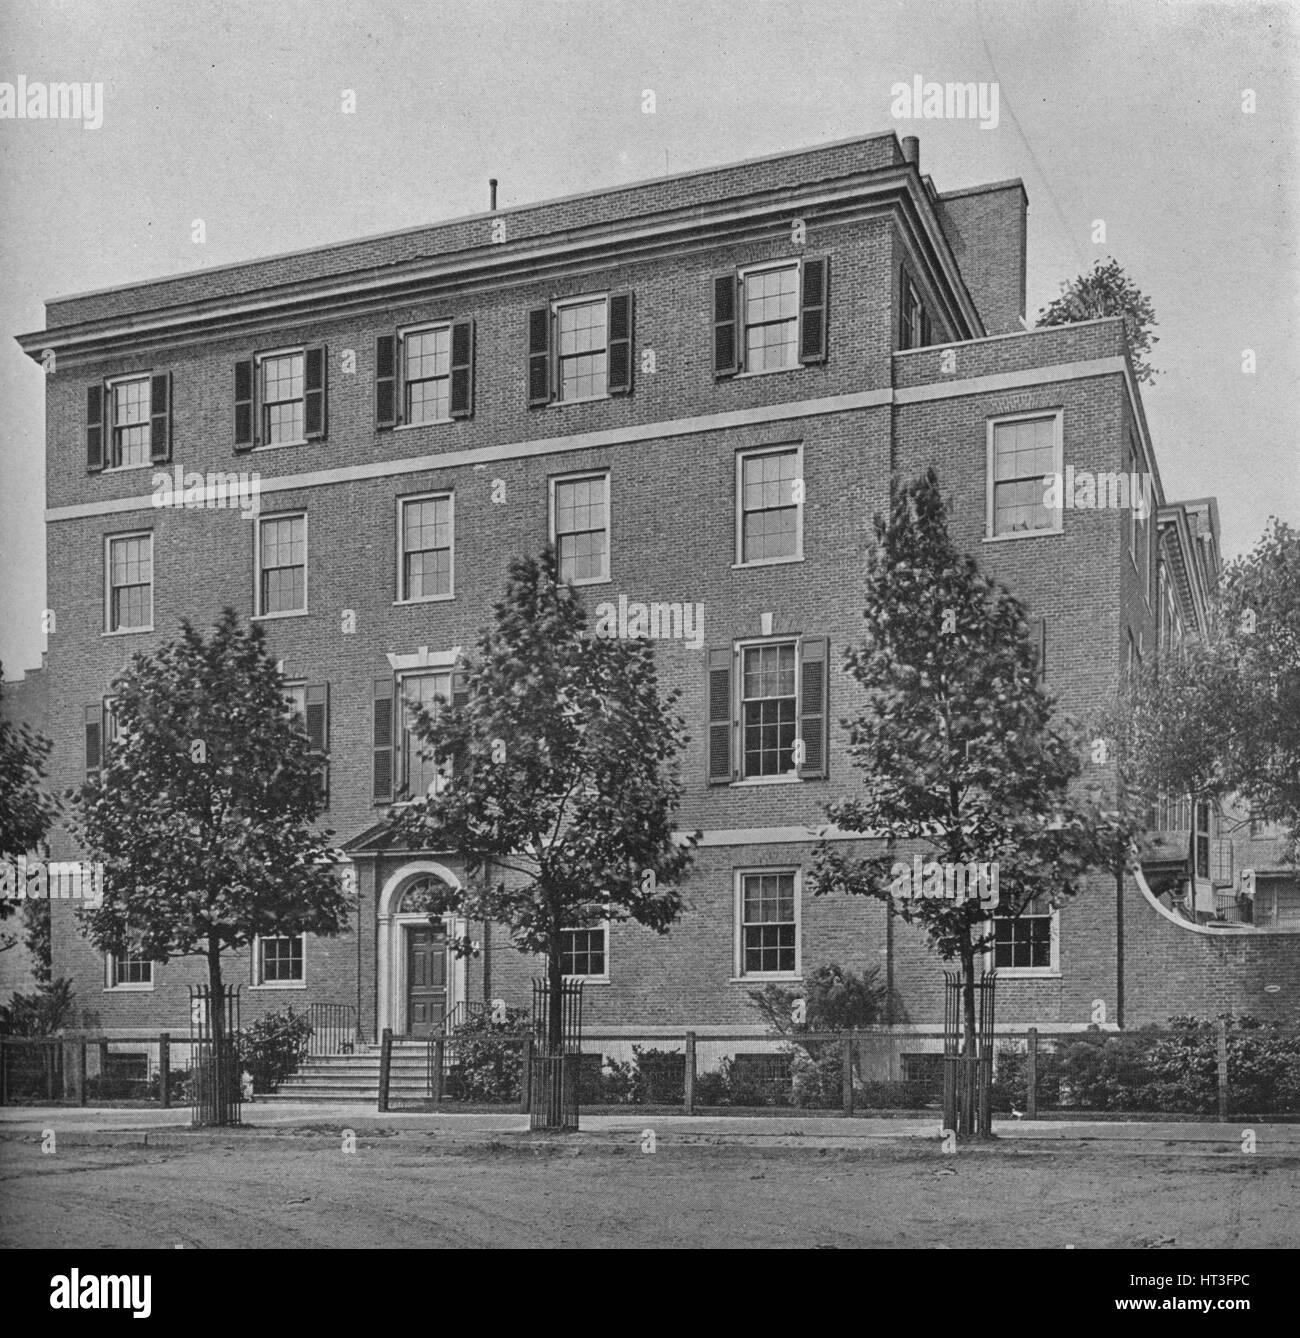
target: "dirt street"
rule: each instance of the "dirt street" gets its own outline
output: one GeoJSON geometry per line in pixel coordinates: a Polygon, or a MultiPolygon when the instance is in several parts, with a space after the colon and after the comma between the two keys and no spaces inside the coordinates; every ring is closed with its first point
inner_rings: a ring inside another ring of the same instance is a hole
{"type": "Polygon", "coordinates": [[[1235,1156],[1129,1155],[1005,1147],[950,1155],[892,1144],[859,1149],[756,1149],[663,1140],[648,1154],[634,1137],[458,1140],[419,1132],[357,1132],[355,1152],[344,1152],[339,1131],[150,1132],[61,1143],[55,1156],[41,1155],[39,1137],[14,1134],[0,1140],[0,1247],[189,1248],[796,1247],[966,1248],[1296,1247],[1295,1203],[1300,1202],[1300,1159],[1235,1156]]]}

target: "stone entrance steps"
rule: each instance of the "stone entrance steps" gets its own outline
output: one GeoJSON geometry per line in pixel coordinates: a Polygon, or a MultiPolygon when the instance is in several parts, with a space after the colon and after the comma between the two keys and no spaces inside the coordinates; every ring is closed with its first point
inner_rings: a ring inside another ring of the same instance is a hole
{"type": "MultiPolygon", "coordinates": [[[[353,1054],[307,1057],[295,1074],[284,1080],[276,1090],[275,1099],[330,1102],[377,1102],[379,1093],[380,1053],[378,1047],[368,1047],[353,1054]]],[[[424,1099],[428,1090],[428,1045],[422,1042],[395,1041],[392,1048],[390,1075],[390,1099],[424,1099]]]]}

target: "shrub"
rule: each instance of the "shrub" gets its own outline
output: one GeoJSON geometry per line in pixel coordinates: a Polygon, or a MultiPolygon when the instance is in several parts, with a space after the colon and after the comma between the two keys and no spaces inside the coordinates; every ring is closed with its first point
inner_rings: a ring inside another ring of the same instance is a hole
{"type": "Polygon", "coordinates": [[[681,1052],[639,1047],[635,1045],[631,1048],[635,1057],[636,1077],[633,1099],[640,1104],[663,1105],[681,1105],[685,1098],[685,1077],[686,1055],[681,1052]]]}
{"type": "Polygon", "coordinates": [[[446,1095],[455,1099],[488,1103],[511,1103],[520,1101],[522,1093],[522,1069],[523,1047],[520,1039],[530,1033],[528,1010],[507,1007],[505,1022],[494,1022],[487,1011],[472,1016],[456,1030],[451,1052],[452,1060],[446,1095]]]}
{"type": "Polygon", "coordinates": [[[254,1093],[269,1093],[294,1072],[307,1052],[312,1029],[307,1014],[295,1012],[291,1007],[282,1012],[268,1014],[237,1034],[238,1067],[251,1073],[254,1093]]]}
{"type": "Polygon", "coordinates": [[[882,1019],[888,988],[879,981],[879,968],[873,966],[858,976],[834,963],[810,970],[801,989],[769,984],[760,991],[750,991],[748,997],[773,1029],[783,1034],[850,1030],[874,1025],[882,1019]],[[794,1003],[801,998],[805,1005],[804,1022],[793,1022],[794,1003]]]}

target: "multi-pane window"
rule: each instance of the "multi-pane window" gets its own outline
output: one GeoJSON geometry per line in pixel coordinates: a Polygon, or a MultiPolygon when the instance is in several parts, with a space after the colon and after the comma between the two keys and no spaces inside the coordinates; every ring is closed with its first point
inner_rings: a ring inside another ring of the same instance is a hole
{"type": "Polygon", "coordinates": [[[748,271],[742,277],[742,295],[745,331],[744,367],[747,372],[760,372],[795,366],[798,361],[799,271],[797,264],[748,271]]]}
{"type": "Polygon", "coordinates": [[[1200,879],[1210,878],[1211,818],[1210,803],[1201,800],[1196,806],[1195,859],[1195,876],[1200,879]]]}
{"type": "Polygon", "coordinates": [[[602,298],[558,305],[556,309],[558,396],[563,401],[604,396],[607,392],[607,298],[602,298]]]}
{"type": "Polygon", "coordinates": [[[297,352],[265,356],[261,361],[262,440],[265,445],[298,442],[305,438],[304,380],[304,353],[297,352]]]}
{"type": "Polygon", "coordinates": [[[744,777],[772,776],[790,773],[795,769],[794,749],[797,725],[796,642],[746,647],[742,653],[742,745],[744,777]]]}
{"type": "Polygon", "coordinates": [[[402,774],[406,789],[413,798],[424,797],[439,780],[439,764],[415,732],[415,714],[411,705],[419,702],[436,720],[438,711],[437,698],[448,700],[450,695],[451,679],[449,672],[406,674],[401,678],[402,714],[401,745],[402,774]]]}
{"type": "Polygon", "coordinates": [[[258,941],[258,983],[268,984],[300,982],[304,981],[304,935],[262,937],[258,941]]]}
{"type": "Polygon", "coordinates": [[[300,515],[268,517],[259,522],[259,554],[258,612],[261,616],[306,611],[306,516],[300,515]]]}
{"type": "Polygon", "coordinates": [[[113,468],[146,465],[150,460],[150,378],[146,376],[117,382],[111,386],[112,439],[111,446],[111,464],[113,468]]]}
{"type": "Polygon", "coordinates": [[[448,597],[452,592],[453,504],[451,495],[404,500],[401,505],[401,601],[415,601],[448,597]]]}
{"type": "Polygon", "coordinates": [[[904,273],[901,286],[902,315],[900,345],[901,349],[912,349],[922,347],[929,343],[929,334],[928,321],[920,294],[908,276],[904,273]]]}
{"type": "Polygon", "coordinates": [[[307,687],[305,683],[294,683],[285,685],[285,697],[289,712],[293,719],[301,726],[305,728],[306,716],[306,699],[307,687]]]}
{"type": "Polygon", "coordinates": [[[608,476],[604,474],[555,480],[553,495],[553,525],[560,580],[578,582],[607,580],[609,573],[608,476]]]}
{"type": "Polygon", "coordinates": [[[793,449],[750,453],[740,456],[740,544],[739,561],[743,563],[770,561],[800,556],[802,503],[797,486],[800,476],[800,451],[793,449]]]}
{"type": "Polygon", "coordinates": [[[792,974],[798,970],[795,873],[791,872],[742,874],[740,903],[741,975],[792,974]]]}
{"type": "Polygon", "coordinates": [[[1045,506],[1049,478],[1059,475],[1058,418],[1051,416],[991,423],[991,474],[989,532],[990,536],[1059,529],[1061,520],[1060,509],[1045,506]]]}
{"type": "Polygon", "coordinates": [[[561,957],[563,975],[573,977],[605,977],[607,973],[607,928],[602,926],[591,928],[564,930],[561,934],[561,957]]]}
{"type": "Polygon", "coordinates": [[[112,986],[135,985],[153,985],[153,962],[138,954],[136,948],[128,948],[122,955],[114,954],[109,956],[110,980],[112,986]]]}
{"type": "Polygon", "coordinates": [[[1018,916],[995,915],[993,953],[995,969],[1051,969],[1053,965],[1052,911],[1040,912],[1032,905],[1018,916]]]}
{"type": "Polygon", "coordinates": [[[451,342],[450,325],[438,328],[409,332],[403,338],[404,359],[403,382],[405,393],[405,422],[410,424],[450,420],[451,342]]]}
{"type": "Polygon", "coordinates": [[[111,537],[108,544],[108,628],[110,632],[146,630],[152,626],[152,534],[111,537]]]}

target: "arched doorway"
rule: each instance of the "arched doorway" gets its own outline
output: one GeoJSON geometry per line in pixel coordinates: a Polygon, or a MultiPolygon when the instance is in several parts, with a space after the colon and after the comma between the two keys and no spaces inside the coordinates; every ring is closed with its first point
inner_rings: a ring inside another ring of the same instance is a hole
{"type": "Polygon", "coordinates": [[[466,998],[465,962],[458,960],[449,949],[449,941],[466,933],[464,919],[447,913],[435,923],[430,922],[431,907],[440,883],[458,889],[460,881],[445,867],[429,861],[419,861],[403,867],[384,884],[379,900],[377,947],[378,985],[378,1028],[391,1028],[395,1035],[427,1035],[441,1029],[443,1017],[466,998]]]}

